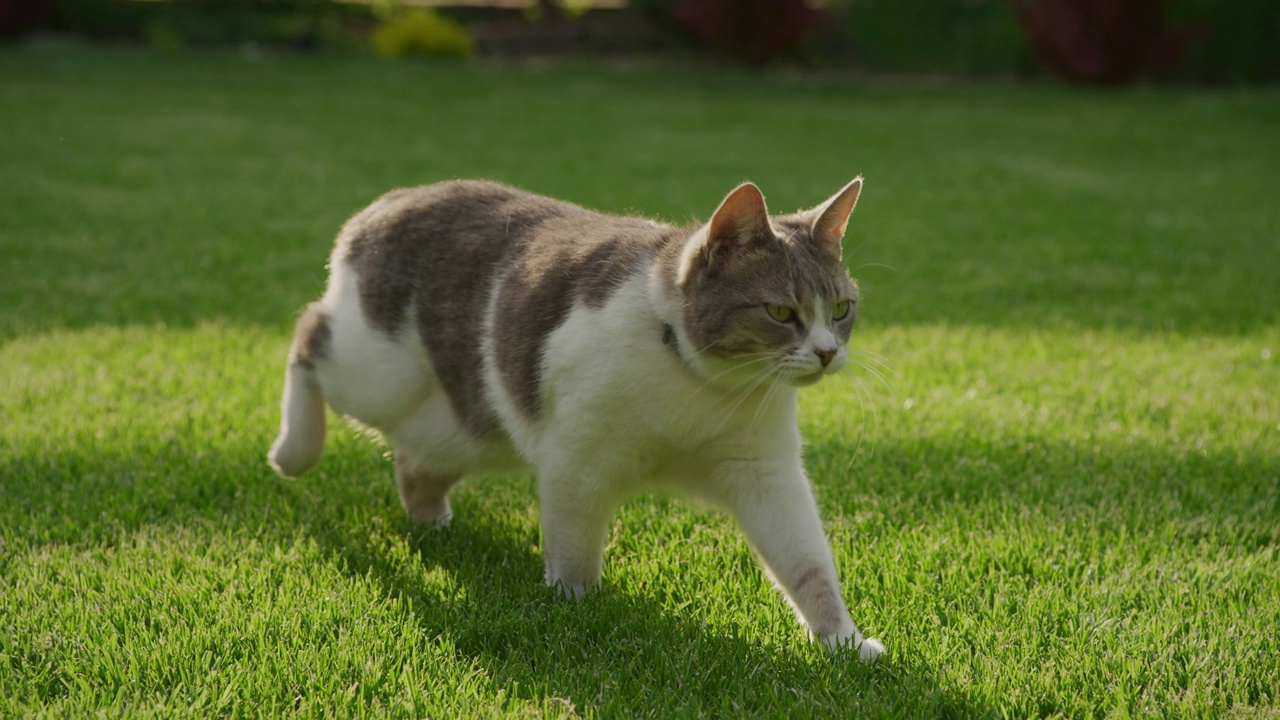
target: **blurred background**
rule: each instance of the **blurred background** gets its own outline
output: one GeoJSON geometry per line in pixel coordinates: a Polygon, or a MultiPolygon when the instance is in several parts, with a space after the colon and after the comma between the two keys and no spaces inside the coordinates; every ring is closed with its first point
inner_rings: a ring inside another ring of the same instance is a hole
{"type": "Polygon", "coordinates": [[[1270,83],[1280,79],[1280,4],[1267,0],[0,0],[0,38],[78,37],[104,41],[142,43],[165,49],[233,46],[252,52],[266,50],[373,52],[388,59],[416,56],[503,58],[677,56],[757,67],[779,64],[802,68],[883,74],[1034,78],[1051,76],[1071,83],[1116,85],[1152,80],[1208,85],[1270,83]]]}

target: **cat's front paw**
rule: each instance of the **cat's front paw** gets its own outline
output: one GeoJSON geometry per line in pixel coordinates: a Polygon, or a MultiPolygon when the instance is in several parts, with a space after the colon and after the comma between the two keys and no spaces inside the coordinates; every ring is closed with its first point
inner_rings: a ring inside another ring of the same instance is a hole
{"type": "Polygon", "coordinates": [[[569,600],[577,600],[582,598],[590,592],[594,586],[583,583],[567,582],[563,580],[547,578],[546,584],[554,590],[558,592],[562,598],[569,600]]]}
{"type": "Polygon", "coordinates": [[[865,662],[876,663],[885,652],[885,647],[882,642],[874,638],[869,638],[863,640],[857,647],[860,659],[865,662]]]}
{"type": "Polygon", "coordinates": [[[876,663],[886,651],[883,643],[875,638],[862,638],[860,634],[856,632],[846,635],[833,633],[822,638],[822,643],[831,652],[845,652],[856,650],[861,660],[868,663],[876,663]]]}
{"type": "Polygon", "coordinates": [[[446,529],[451,525],[452,519],[452,513],[447,511],[442,514],[425,514],[419,517],[411,516],[410,521],[415,530],[442,530],[446,529]]]}

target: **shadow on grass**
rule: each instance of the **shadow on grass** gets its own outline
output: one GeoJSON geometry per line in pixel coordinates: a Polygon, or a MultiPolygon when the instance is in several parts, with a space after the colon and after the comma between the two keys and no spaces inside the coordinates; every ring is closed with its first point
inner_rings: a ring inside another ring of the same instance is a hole
{"type": "Polygon", "coordinates": [[[174,446],[111,452],[77,451],[0,459],[0,486],[7,500],[2,512],[8,551],[51,544],[110,547],[150,528],[178,528],[243,537],[282,547],[309,537],[353,580],[376,581],[383,596],[402,599],[425,636],[446,639],[463,666],[479,666],[492,686],[492,698],[501,694],[544,708],[567,705],[605,717],[786,715],[800,717],[880,715],[909,707],[932,717],[972,717],[991,714],[942,688],[931,669],[897,658],[869,668],[851,656],[833,658],[798,641],[794,647],[763,647],[726,630],[707,627],[695,601],[677,609],[654,595],[625,593],[609,585],[579,602],[563,601],[542,584],[537,532],[524,511],[512,512],[509,499],[531,508],[532,495],[524,481],[494,478],[460,490],[453,527],[441,530],[410,530],[396,499],[389,467],[350,452],[332,454],[311,477],[286,482],[269,474],[257,452],[238,449],[205,466],[167,473],[186,455],[174,446]],[[422,585],[422,567],[444,569],[453,579],[457,591],[446,597],[422,585]]]}
{"type": "Polygon", "coordinates": [[[412,545],[425,565],[447,569],[465,591],[448,601],[418,596],[414,581],[356,535],[331,535],[332,551],[354,577],[376,577],[388,594],[411,597],[414,617],[427,634],[449,636],[462,663],[478,662],[497,687],[518,698],[538,703],[557,698],[605,717],[648,717],[674,714],[701,716],[760,716],[781,714],[793,717],[846,716],[851,710],[877,715],[902,707],[929,708],[930,715],[972,717],[984,713],[942,690],[925,668],[907,668],[892,661],[868,669],[852,656],[830,658],[813,649],[763,648],[728,631],[709,629],[698,615],[697,601],[677,611],[653,597],[627,594],[607,585],[582,601],[565,601],[540,584],[542,561],[526,538],[514,540],[501,528],[477,526],[460,517],[451,529],[413,533],[412,545]]]}
{"type": "MultiPolygon", "coordinates": [[[[410,531],[395,497],[390,466],[365,447],[337,447],[310,476],[296,481],[278,480],[267,471],[257,448],[221,447],[195,454],[180,444],[100,450],[89,444],[0,458],[3,534],[0,569],[11,567],[5,555],[50,544],[110,547],[147,528],[186,528],[286,546],[302,537],[312,539],[352,580],[375,581],[382,596],[403,599],[412,622],[428,637],[445,639],[461,665],[481,668],[492,691],[545,709],[563,703],[604,716],[635,717],[674,714],[751,716],[778,713],[805,717],[901,713],[969,717],[997,714],[945,686],[937,669],[904,655],[870,669],[851,658],[830,658],[807,646],[766,647],[706,622],[695,588],[688,604],[673,604],[656,590],[629,593],[610,586],[580,602],[564,602],[543,586],[532,493],[525,480],[491,479],[460,489],[454,526],[440,531],[410,531]],[[446,570],[457,590],[444,597],[422,583],[423,568],[446,570]]],[[[880,505],[899,513],[878,531],[893,534],[895,522],[924,528],[974,511],[1004,517],[1009,510],[1045,517],[1098,512],[1099,521],[1140,533],[1181,519],[1179,533],[1203,527],[1204,541],[1245,546],[1275,544],[1280,523],[1274,460],[1263,456],[1162,452],[1149,446],[1105,452],[1067,445],[966,447],[922,440],[860,456],[855,447],[820,437],[811,448],[816,456],[851,459],[844,488],[836,467],[814,467],[817,485],[850,507],[880,505]]]]}

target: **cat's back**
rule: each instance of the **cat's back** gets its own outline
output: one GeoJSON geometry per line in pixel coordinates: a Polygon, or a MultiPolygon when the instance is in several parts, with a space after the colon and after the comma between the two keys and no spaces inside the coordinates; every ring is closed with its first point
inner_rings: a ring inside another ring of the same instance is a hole
{"type": "Polygon", "coordinates": [[[331,263],[347,268],[354,276],[364,316],[372,326],[390,335],[400,335],[412,321],[457,414],[474,434],[485,434],[497,428],[497,420],[487,401],[482,370],[487,360],[496,364],[504,387],[525,416],[539,414],[541,365],[546,339],[575,306],[600,307],[624,282],[642,272],[650,260],[683,231],[645,219],[606,214],[495,182],[458,180],[390,191],[348,221],[339,236],[331,263]],[[484,333],[492,332],[492,358],[484,357],[484,333]]]}
{"type": "Polygon", "coordinates": [[[350,267],[357,275],[362,303],[372,323],[392,333],[405,321],[416,300],[445,305],[450,311],[475,311],[474,302],[483,301],[496,281],[520,298],[558,305],[576,299],[597,302],[626,275],[651,255],[673,228],[640,218],[609,215],[496,182],[480,180],[456,180],[390,191],[350,219],[338,237],[333,259],[350,267]]]}
{"type": "Polygon", "coordinates": [[[372,321],[390,331],[402,324],[416,288],[442,296],[453,296],[481,289],[492,278],[485,270],[501,267],[505,256],[523,245],[531,228],[551,218],[584,213],[583,208],[498,183],[475,180],[458,180],[389,191],[349,220],[338,237],[333,259],[355,269],[365,310],[372,321]]]}

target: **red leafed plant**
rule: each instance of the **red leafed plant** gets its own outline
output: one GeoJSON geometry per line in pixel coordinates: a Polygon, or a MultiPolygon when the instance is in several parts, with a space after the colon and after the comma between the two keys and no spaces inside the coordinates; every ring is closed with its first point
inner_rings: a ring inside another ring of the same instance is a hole
{"type": "Polygon", "coordinates": [[[691,32],[700,44],[714,51],[754,65],[763,65],[778,58],[798,53],[817,30],[825,15],[812,0],[679,0],[674,12],[676,19],[691,32]]]}
{"type": "Polygon", "coordinates": [[[1010,0],[1023,30],[1036,54],[1056,74],[1071,81],[1110,84],[1125,83],[1171,69],[1178,63],[1192,42],[1204,36],[1206,30],[1201,24],[1170,29],[1165,22],[1169,0],[1010,0]]]}

